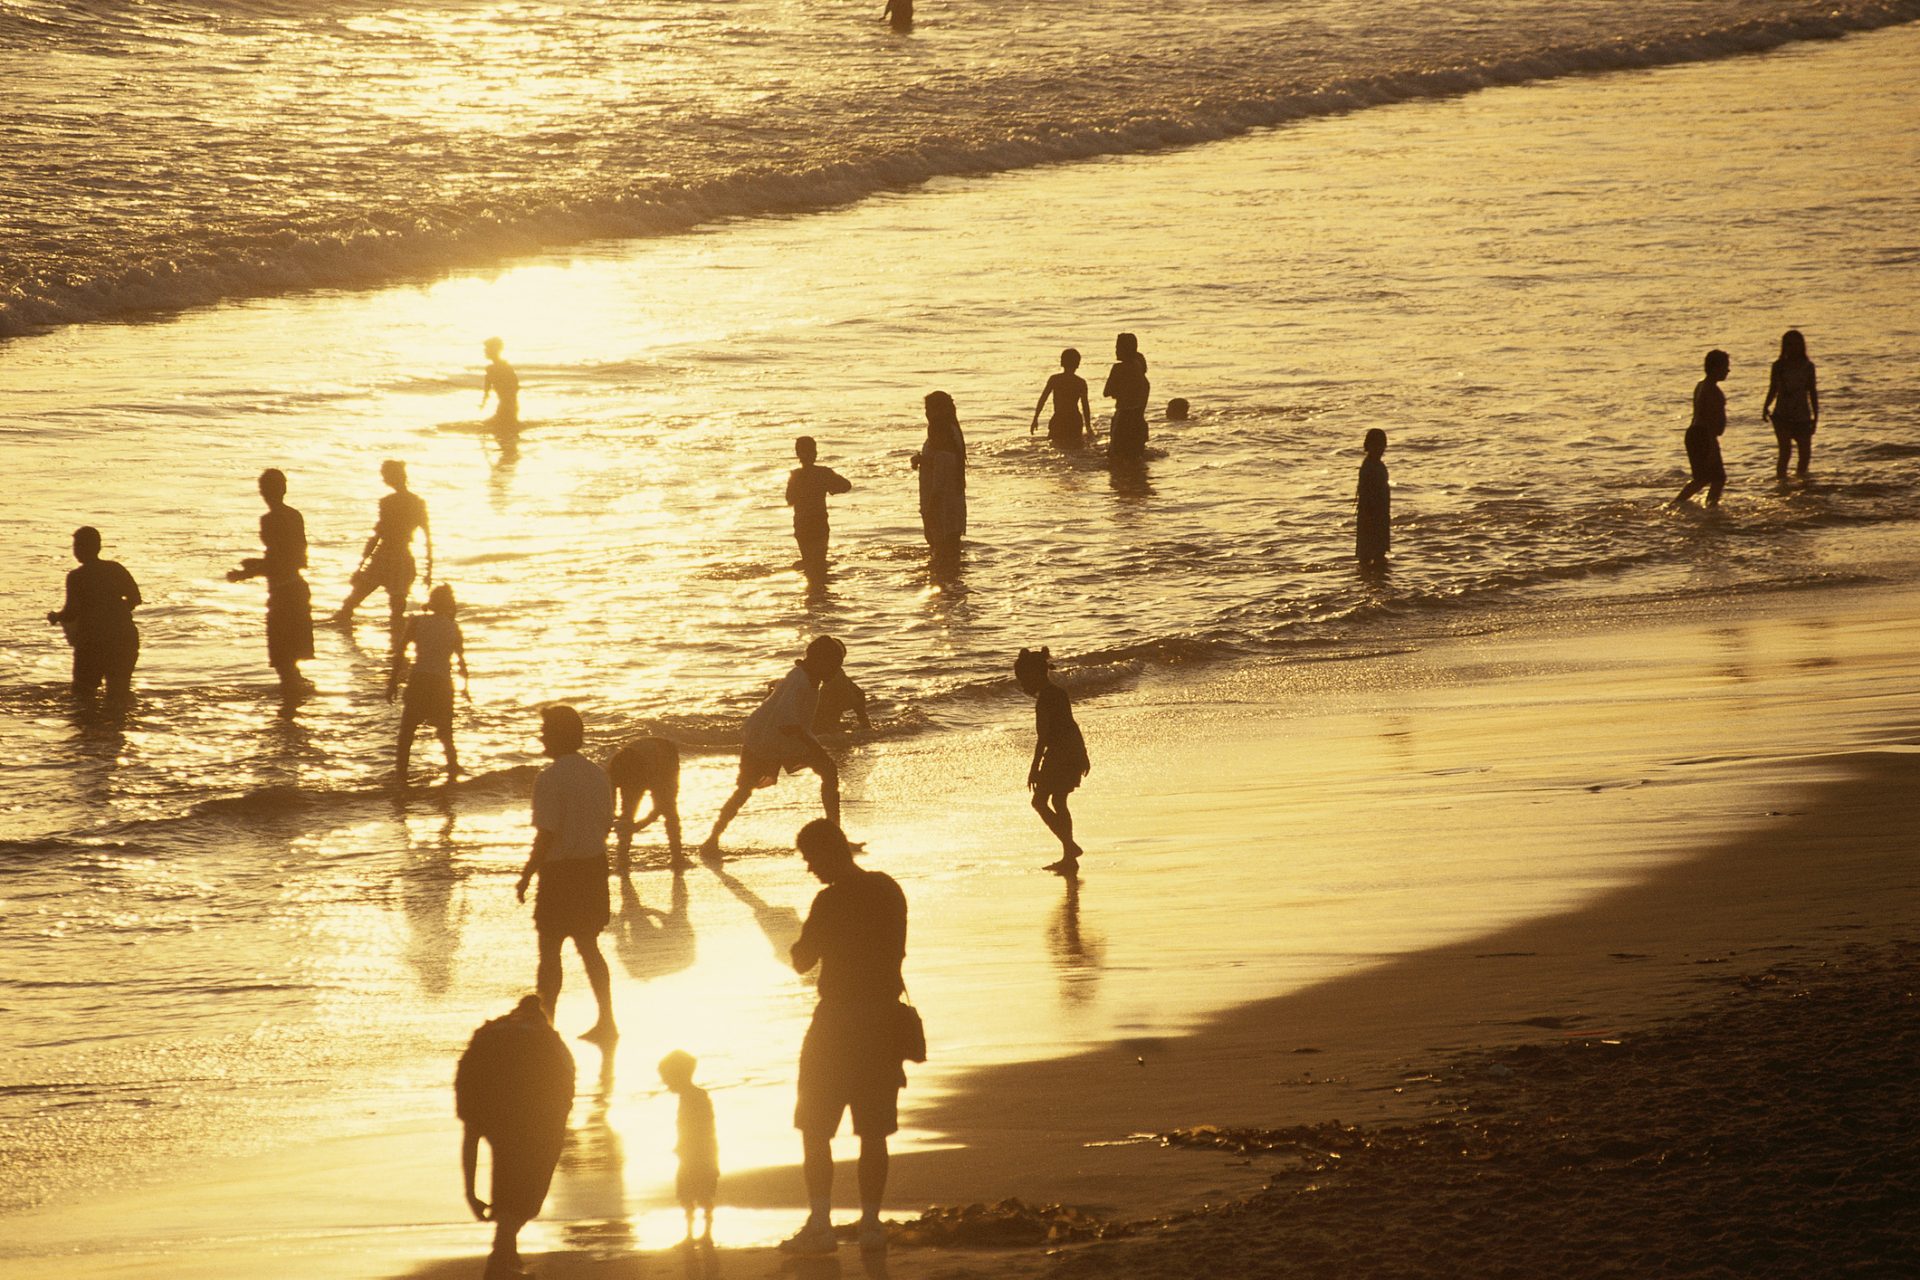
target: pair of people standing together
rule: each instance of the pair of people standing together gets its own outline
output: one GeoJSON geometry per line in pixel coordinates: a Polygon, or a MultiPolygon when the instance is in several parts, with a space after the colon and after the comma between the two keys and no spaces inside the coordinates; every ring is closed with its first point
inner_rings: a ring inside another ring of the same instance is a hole
{"type": "MultiPolygon", "coordinates": [[[[1790,461],[1797,457],[1796,475],[1804,479],[1809,473],[1813,439],[1820,413],[1815,364],[1808,357],[1805,339],[1799,330],[1788,330],[1782,336],[1779,356],[1771,365],[1768,391],[1763,402],[1762,417],[1773,426],[1777,447],[1776,477],[1785,482],[1790,461]]],[[[1704,376],[1694,390],[1692,416],[1685,438],[1691,478],[1672,502],[1676,506],[1705,489],[1707,506],[1717,506],[1727,481],[1719,443],[1726,428],[1726,401],[1720,386],[1731,370],[1729,353],[1715,348],[1704,357],[1704,376]]]]}
{"type": "MultiPolygon", "coordinates": [[[[1147,439],[1146,411],[1151,392],[1146,359],[1139,352],[1137,335],[1122,332],[1116,339],[1115,359],[1102,392],[1115,403],[1109,434],[1108,456],[1119,461],[1143,458],[1147,439]]],[[[1061,353],[1061,372],[1050,377],[1036,404],[1029,434],[1038,429],[1040,413],[1051,398],[1054,408],[1047,428],[1050,443],[1067,448],[1098,443],[1086,381],[1076,373],[1082,359],[1077,349],[1069,348],[1061,353]]]]}

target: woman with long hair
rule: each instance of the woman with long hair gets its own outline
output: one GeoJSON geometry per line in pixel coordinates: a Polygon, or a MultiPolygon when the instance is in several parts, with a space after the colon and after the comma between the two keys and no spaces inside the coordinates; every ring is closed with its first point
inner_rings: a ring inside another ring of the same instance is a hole
{"type": "Polygon", "coordinates": [[[1763,419],[1772,422],[1778,445],[1777,477],[1786,479],[1789,456],[1798,450],[1797,474],[1804,479],[1809,471],[1813,435],[1817,426],[1819,407],[1815,366],[1808,357],[1804,336],[1796,329],[1790,329],[1782,335],[1779,358],[1772,363],[1769,385],[1763,405],[1763,419]]]}
{"type": "Polygon", "coordinates": [[[967,519],[965,444],[953,398],[942,390],[927,394],[924,403],[928,431],[921,450],[910,460],[919,477],[919,503],[925,537],[936,559],[957,560],[967,519]]]}

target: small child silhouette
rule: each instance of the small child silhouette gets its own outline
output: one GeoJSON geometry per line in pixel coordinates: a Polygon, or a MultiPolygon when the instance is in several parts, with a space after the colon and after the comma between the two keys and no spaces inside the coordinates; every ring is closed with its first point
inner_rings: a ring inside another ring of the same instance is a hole
{"type": "Polygon", "coordinates": [[[679,1159],[675,1191],[686,1216],[688,1239],[692,1239],[695,1211],[698,1207],[704,1214],[703,1238],[711,1241],[713,1213],[719,1175],[716,1132],[712,1104],[708,1092],[692,1082],[697,1059],[682,1050],[674,1050],[661,1059],[658,1068],[663,1083],[678,1096],[676,1153],[679,1159]]]}

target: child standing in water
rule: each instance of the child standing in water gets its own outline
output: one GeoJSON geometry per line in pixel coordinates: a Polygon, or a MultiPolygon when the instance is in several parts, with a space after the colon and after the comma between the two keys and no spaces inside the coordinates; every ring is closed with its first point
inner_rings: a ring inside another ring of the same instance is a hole
{"type": "Polygon", "coordinates": [[[851,483],[832,469],[817,465],[817,443],[811,436],[802,436],[795,439],[795,455],[801,465],[790,473],[784,498],[793,511],[794,535],[799,548],[803,570],[811,575],[824,572],[827,565],[827,550],[830,536],[827,497],[851,492],[851,483]]]}
{"type": "Polygon", "coordinates": [[[697,1059],[678,1049],[664,1056],[658,1067],[661,1080],[678,1097],[676,1154],[679,1160],[676,1182],[676,1194],[685,1214],[687,1239],[692,1239],[695,1208],[704,1212],[703,1239],[710,1241],[719,1172],[715,1121],[709,1093],[692,1082],[697,1059]]]}
{"type": "Polygon", "coordinates": [[[1044,646],[1040,650],[1021,649],[1013,668],[1021,689],[1035,699],[1037,738],[1028,778],[1032,806],[1062,844],[1062,858],[1046,868],[1071,876],[1083,851],[1073,838],[1073,821],[1066,799],[1090,771],[1090,760],[1066,691],[1049,677],[1050,650],[1044,646]]]}
{"type": "Polygon", "coordinates": [[[489,363],[483,383],[481,409],[485,408],[489,395],[497,397],[496,411],[488,423],[498,431],[511,432],[519,429],[518,404],[519,381],[516,370],[502,357],[503,341],[500,337],[491,337],[484,341],[483,349],[489,363]]]}
{"type": "Polygon", "coordinates": [[[1055,404],[1049,423],[1049,441],[1057,447],[1077,447],[1084,442],[1090,444],[1095,441],[1087,383],[1075,373],[1082,359],[1077,349],[1067,348],[1060,355],[1061,372],[1050,377],[1037,401],[1030,429],[1030,436],[1037,430],[1040,413],[1050,396],[1055,404]]]}
{"type": "Polygon", "coordinates": [[[1815,366],[1808,357],[1804,336],[1797,330],[1788,330],[1782,335],[1779,358],[1771,365],[1769,386],[1763,405],[1763,418],[1773,425],[1778,446],[1777,477],[1785,481],[1790,456],[1798,449],[1797,475],[1803,478],[1808,475],[1813,437],[1819,414],[1815,366]]]}
{"type": "Polygon", "coordinates": [[[1391,499],[1388,471],[1382,459],[1388,439],[1383,430],[1377,428],[1368,430],[1364,438],[1365,458],[1359,470],[1356,500],[1356,555],[1363,568],[1385,566],[1390,544],[1390,511],[1391,499]]]}
{"type": "Polygon", "coordinates": [[[1719,385],[1730,373],[1730,358],[1727,352],[1715,348],[1704,357],[1704,376],[1694,389],[1692,418],[1685,434],[1685,445],[1690,467],[1690,479],[1670,505],[1678,506],[1702,489],[1707,490],[1706,506],[1717,507],[1727,480],[1720,447],[1720,438],[1726,427],[1725,397],[1719,385]]]}

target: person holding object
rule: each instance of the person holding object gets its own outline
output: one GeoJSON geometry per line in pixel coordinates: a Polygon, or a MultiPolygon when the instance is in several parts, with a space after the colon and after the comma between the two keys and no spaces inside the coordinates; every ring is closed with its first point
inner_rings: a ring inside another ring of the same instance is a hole
{"type": "Polygon", "coordinates": [[[139,651],[139,633],[132,611],[144,602],[134,579],[121,563],[101,558],[102,538],[96,527],[82,526],[72,534],[72,552],[79,565],[66,574],[63,608],[46,613],[48,624],[59,625],[73,651],[72,691],[76,697],[92,698],[104,682],[109,700],[119,702],[128,698],[139,651]]]}

